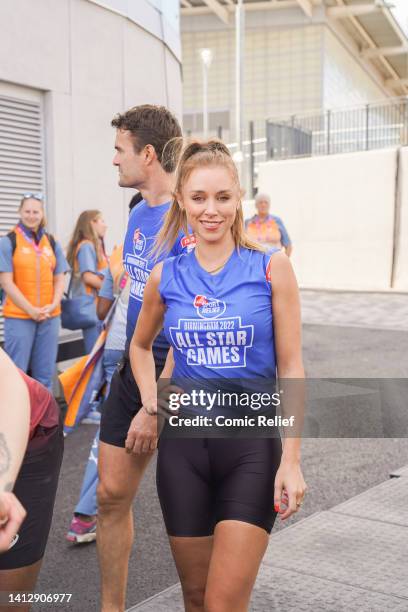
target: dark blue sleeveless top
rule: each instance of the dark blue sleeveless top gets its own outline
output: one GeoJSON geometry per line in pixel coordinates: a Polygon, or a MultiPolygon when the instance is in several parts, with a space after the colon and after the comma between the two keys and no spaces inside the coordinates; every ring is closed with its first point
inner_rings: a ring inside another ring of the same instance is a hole
{"type": "Polygon", "coordinates": [[[272,251],[265,253],[244,248],[236,249],[222,270],[214,275],[207,272],[199,264],[193,251],[168,259],[164,262],[159,290],[166,307],[164,331],[169,344],[174,347],[175,370],[172,377],[192,380],[214,378],[238,379],[275,378],[276,366],[271,299],[271,286],[267,269],[272,251]]]}

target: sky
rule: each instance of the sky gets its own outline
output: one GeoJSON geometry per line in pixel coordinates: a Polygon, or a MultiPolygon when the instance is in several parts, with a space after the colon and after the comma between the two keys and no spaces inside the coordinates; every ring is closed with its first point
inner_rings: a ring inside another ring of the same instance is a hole
{"type": "Polygon", "coordinates": [[[388,4],[395,6],[391,9],[400,26],[408,37],[408,0],[389,0],[388,4]]]}

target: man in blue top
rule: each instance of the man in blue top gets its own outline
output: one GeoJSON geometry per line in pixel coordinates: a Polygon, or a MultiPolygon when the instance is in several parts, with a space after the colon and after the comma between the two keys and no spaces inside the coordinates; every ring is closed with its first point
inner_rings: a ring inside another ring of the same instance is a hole
{"type": "MultiPolygon", "coordinates": [[[[125,440],[135,432],[156,431],[156,418],[143,410],[138,387],[135,383],[126,348],[124,357],[112,379],[109,396],[102,409],[99,457],[99,469],[97,542],[102,584],[102,612],[124,610],[128,567],[133,535],[132,512],[132,503],[142,477],[153,452],[138,454],[126,453],[125,440]]],[[[176,119],[166,108],[143,104],[113,118],[112,125],[117,130],[115,144],[116,153],[113,162],[119,172],[119,186],[138,189],[145,198],[131,211],[124,243],[123,262],[131,281],[127,321],[127,347],[132,336],[141,308],[145,283],[156,261],[150,252],[170,204],[174,184],[173,173],[175,169],[176,159],[171,153],[173,139],[181,137],[181,129],[176,119]]],[[[163,370],[169,348],[163,334],[159,334],[154,344],[156,375],[170,375],[172,369],[168,367],[163,370]]],[[[180,238],[169,255],[176,255],[187,247],[187,238],[180,238]]]]}

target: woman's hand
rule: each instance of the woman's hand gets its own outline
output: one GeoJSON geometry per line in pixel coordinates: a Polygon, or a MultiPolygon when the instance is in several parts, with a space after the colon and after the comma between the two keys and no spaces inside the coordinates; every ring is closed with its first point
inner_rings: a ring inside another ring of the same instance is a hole
{"type": "Polygon", "coordinates": [[[286,519],[290,516],[298,511],[303,500],[305,493],[307,487],[303,477],[299,461],[283,459],[276,474],[275,483],[274,501],[275,509],[279,514],[282,520],[286,519]],[[286,509],[281,507],[286,505],[286,509]]]}
{"type": "Polygon", "coordinates": [[[42,308],[31,306],[28,312],[30,318],[37,322],[40,322],[48,318],[49,318],[48,312],[44,312],[44,308],[42,308]]]}
{"type": "Polygon", "coordinates": [[[12,492],[2,492],[0,495],[0,553],[4,552],[8,550],[26,515],[26,511],[12,492]]]}
{"type": "Polygon", "coordinates": [[[46,305],[41,308],[42,314],[43,314],[45,318],[49,318],[54,311],[55,311],[59,304],[54,302],[50,304],[48,304],[46,305]]]}

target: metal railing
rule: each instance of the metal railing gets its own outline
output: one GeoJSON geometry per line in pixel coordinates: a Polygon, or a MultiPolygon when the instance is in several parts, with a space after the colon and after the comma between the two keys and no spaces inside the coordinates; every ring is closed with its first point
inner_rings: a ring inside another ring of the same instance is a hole
{"type": "MultiPolygon", "coordinates": [[[[296,114],[286,118],[270,118],[265,121],[249,121],[243,147],[242,180],[247,189],[248,195],[253,195],[256,183],[257,169],[259,163],[270,159],[278,160],[309,156],[337,154],[399,146],[408,144],[408,97],[402,97],[341,109],[331,109],[315,113],[296,114]]],[[[233,153],[237,151],[237,143],[229,143],[229,147],[233,153]]]]}

